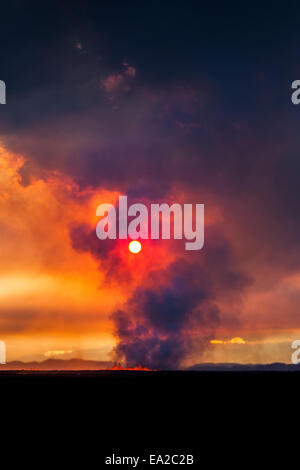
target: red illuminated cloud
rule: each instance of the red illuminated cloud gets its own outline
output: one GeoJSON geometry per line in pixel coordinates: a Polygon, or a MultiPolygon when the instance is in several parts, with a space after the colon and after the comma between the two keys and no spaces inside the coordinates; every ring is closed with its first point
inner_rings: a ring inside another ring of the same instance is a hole
{"type": "Polygon", "coordinates": [[[132,81],[136,75],[136,69],[128,64],[125,60],[123,63],[124,70],[122,72],[110,75],[100,81],[109,98],[114,99],[118,94],[123,93],[129,92],[132,86],[132,81]]]}

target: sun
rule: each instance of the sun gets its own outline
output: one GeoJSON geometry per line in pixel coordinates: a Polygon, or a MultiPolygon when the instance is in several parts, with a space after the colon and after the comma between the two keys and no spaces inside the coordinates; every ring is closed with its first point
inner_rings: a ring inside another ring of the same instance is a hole
{"type": "Polygon", "coordinates": [[[130,252],[136,254],[140,252],[142,248],[141,242],[134,240],[129,243],[128,248],[130,252]]]}

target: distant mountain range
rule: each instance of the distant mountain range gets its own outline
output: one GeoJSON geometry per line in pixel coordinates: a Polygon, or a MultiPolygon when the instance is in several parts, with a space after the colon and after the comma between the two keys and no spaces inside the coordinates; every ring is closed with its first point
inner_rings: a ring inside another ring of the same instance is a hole
{"type": "MultiPolygon", "coordinates": [[[[80,359],[70,359],[66,360],[62,359],[48,359],[41,362],[26,362],[16,361],[10,362],[4,365],[0,365],[0,371],[3,370],[105,370],[110,369],[114,366],[114,362],[104,361],[96,361],[80,359]]],[[[184,370],[190,371],[300,371],[300,364],[298,365],[280,363],[264,364],[248,364],[226,363],[214,364],[216,363],[199,363],[185,369],[184,370]]]]}
{"type": "Polygon", "coordinates": [[[298,365],[281,363],[261,364],[248,364],[226,363],[222,363],[218,364],[212,363],[202,363],[191,366],[185,370],[192,371],[300,371],[300,364],[298,365]]]}

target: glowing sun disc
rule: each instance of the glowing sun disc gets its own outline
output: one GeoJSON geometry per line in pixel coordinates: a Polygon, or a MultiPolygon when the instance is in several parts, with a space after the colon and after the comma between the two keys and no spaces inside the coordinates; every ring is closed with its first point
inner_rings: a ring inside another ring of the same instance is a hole
{"type": "Polygon", "coordinates": [[[142,248],[141,242],[134,240],[130,242],[128,248],[130,252],[136,254],[140,252],[142,248]]]}

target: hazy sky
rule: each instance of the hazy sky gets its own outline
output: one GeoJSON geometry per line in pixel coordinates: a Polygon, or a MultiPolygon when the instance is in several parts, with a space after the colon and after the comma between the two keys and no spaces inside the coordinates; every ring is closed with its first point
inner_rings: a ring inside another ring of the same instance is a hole
{"type": "Polygon", "coordinates": [[[7,83],[7,105],[0,105],[0,338],[7,342],[7,359],[40,360],[50,357],[75,357],[106,360],[114,358],[129,362],[171,368],[203,361],[258,362],[290,361],[292,340],[300,338],[299,302],[300,298],[300,193],[299,188],[300,108],[291,103],[291,82],[300,78],[298,13],[300,4],[262,6],[254,1],[247,4],[170,1],[160,2],[14,2],[1,7],[0,34],[0,79],[7,83]],[[103,242],[96,238],[96,207],[103,202],[116,203],[119,194],[127,194],[132,202],[205,203],[205,246],[200,252],[185,252],[183,241],[146,241],[139,255],[129,254],[127,241],[103,242]],[[237,336],[244,341],[229,341],[237,336]]]}

